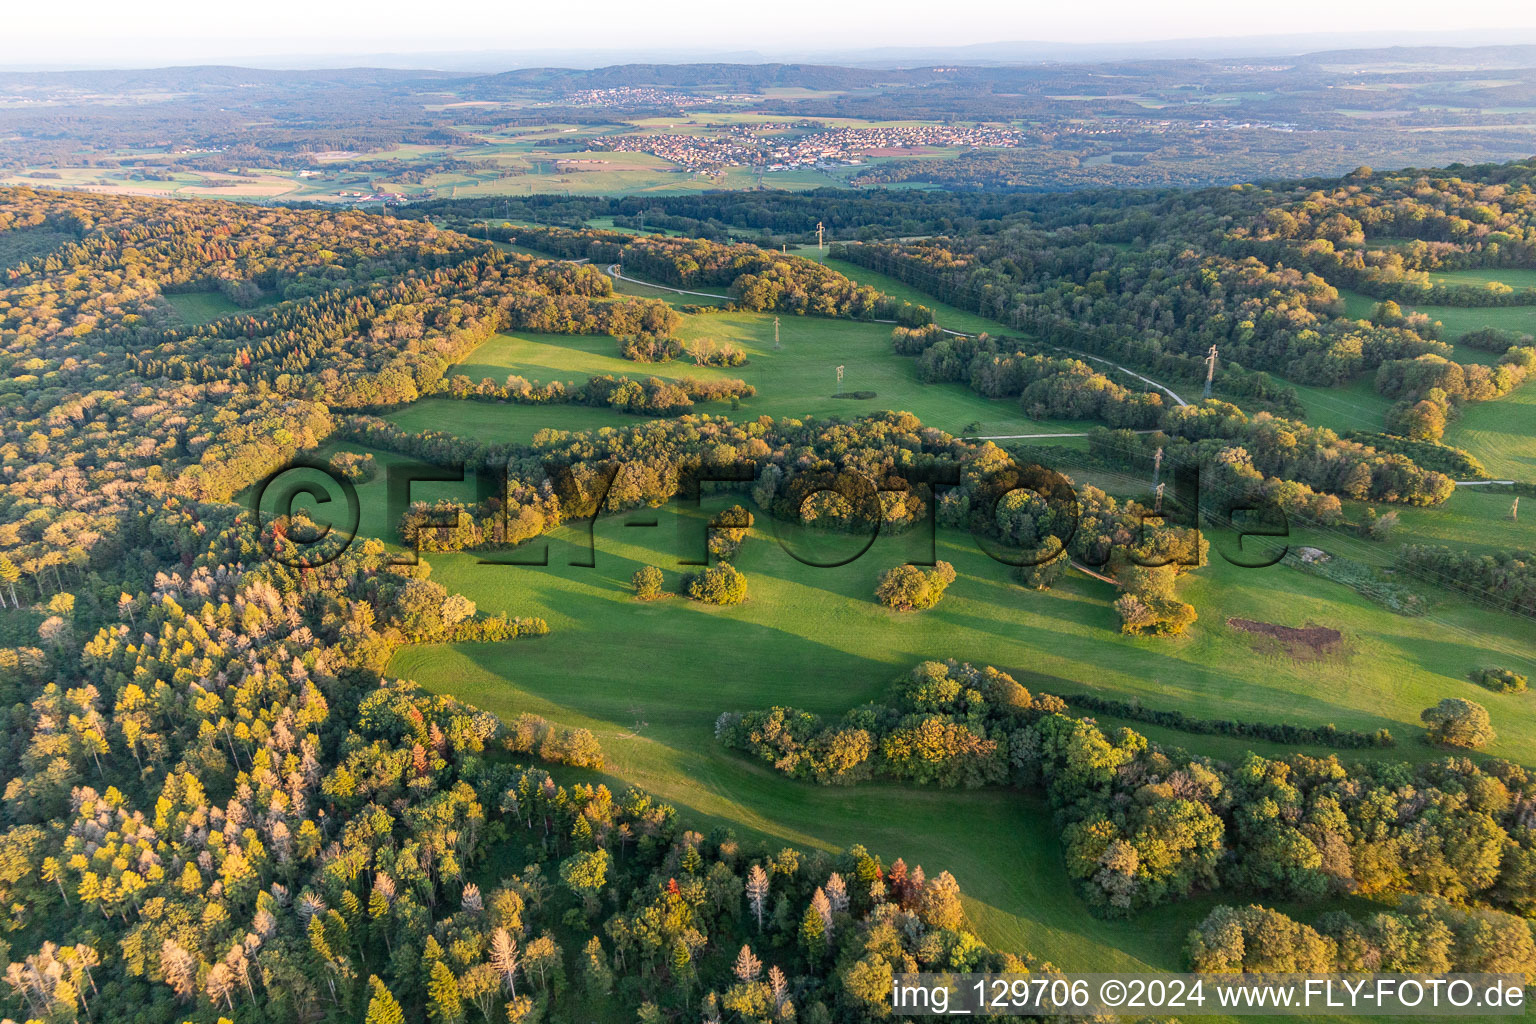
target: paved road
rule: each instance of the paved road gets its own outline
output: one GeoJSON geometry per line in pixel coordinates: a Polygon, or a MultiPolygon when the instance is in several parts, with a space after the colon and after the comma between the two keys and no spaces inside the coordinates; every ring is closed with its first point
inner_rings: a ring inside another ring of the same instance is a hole
{"type": "MultiPolygon", "coordinates": [[[[958,337],[969,337],[972,335],[965,332],[961,332],[939,327],[940,331],[945,334],[958,337]]],[[[890,324],[896,324],[899,322],[894,319],[888,319],[874,318],[866,322],[890,324]]]]}
{"type": "Polygon", "coordinates": [[[1169,387],[1106,359],[1070,349],[1062,349],[1081,358],[1108,365],[1157,389],[1168,395],[1177,405],[1183,407],[1190,404],[1173,391],[1169,387]]]}
{"type": "MultiPolygon", "coordinates": [[[[1167,386],[1107,359],[1072,349],[1053,346],[1076,357],[1110,366],[1155,388],[1166,394],[1179,406],[1186,406],[1190,404],[1167,386]]],[[[940,327],[941,332],[949,335],[968,338],[969,334],[940,327]]],[[[879,319],[872,322],[885,323],[898,323],[894,320],[879,319]]]]}
{"type": "Polygon", "coordinates": [[[622,274],[619,269],[619,264],[608,265],[607,273],[617,279],[644,286],[684,295],[692,295],[719,299],[730,300],[730,296],[682,289],[658,284],[629,277],[622,274]]]}
{"type": "MultiPolygon", "coordinates": [[[[1091,436],[1086,432],[1054,432],[1050,433],[1040,433],[1005,435],[967,436],[964,440],[992,440],[1015,439],[1059,438],[1068,437],[1084,437],[1091,436]]],[[[1155,429],[1132,431],[1139,434],[1148,434],[1157,432],[1155,429]]]]}

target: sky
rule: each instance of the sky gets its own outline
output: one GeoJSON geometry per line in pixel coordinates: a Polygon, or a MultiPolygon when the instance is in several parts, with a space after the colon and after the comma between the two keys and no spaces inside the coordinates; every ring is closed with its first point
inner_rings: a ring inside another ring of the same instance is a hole
{"type": "Polygon", "coordinates": [[[1091,5],[1005,0],[843,0],[773,0],[767,4],[708,0],[460,0],[441,6],[395,0],[348,4],[293,0],[235,3],[216,0],[72,0],[66,3],[12,0],[0,18],[0,69],[45,65],[132,66],[226,62],[257,58],[466,51],[601,50],[622,54],[647,52],[736,51],[812,53],[887,46],[932,47],[1007,41],[1102,43],[1325,32],[1349,34],[1488,30],[1487,43],[1519,30],[1536,31],[1536,5],[1522,0],[1497,0],[1455,5],[1439,0],[1290,0],[1284,4],[1204,0],[1096,0],[1091,5]]]}

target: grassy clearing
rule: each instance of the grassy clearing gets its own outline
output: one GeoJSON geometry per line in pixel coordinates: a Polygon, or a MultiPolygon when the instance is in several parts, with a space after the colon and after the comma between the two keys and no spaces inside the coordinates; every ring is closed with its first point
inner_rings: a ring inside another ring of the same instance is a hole
{"type": "Polygon", "coordinates": [[[519,332],[496,335],[476,348],[449,372],[466,375],[477,381],[483,377],[491,377],[499,382],[512,373],[534,380],[583,380],[603,373],[656,376],[672,379],[717,376],[711,369],[680,362],[642,365],[619,356],[617,340],[607,335],[577,335],[519,332]]]}
{"type": "MultiPolygon", "coordinates": [[[[1453,342],[1465,333],[1487,327],[1493,327],[1520,333],[1536,333],[1536,307],[1528,306],[1490,307],[1483,308],[1431,305],[1412,306],[1412,311],[1424,313],[1442,324],[1442,339],[1453,342]]],[[[1458,358],[1465,358],[1471,353],[1458,349],[1458,358]]]]}
{"type": "Polygon", "coordinates": [[[198,325],[248,310],[239,306],[217,291],[168,293],[163,297],[186,325],[198,325]]]}
{"type": "Polygon", "coordinates": [[[615,223],[614,217],[610,216],[589,218],[586,222],[587,226],[594,229],[638,236],[645,235],[662,235],[674,237],[682,236],[682,232],[670,229],[657,228],[648,226],[642,231],[636,228],[620,226],[615,223]]]}
{"type": "Polygon", "coordinates": [[[730,298],[713,298],[709,295],[724,295],[723,291],[714,291],[704,286],[695,290],[705,294],[685,294],[660,286],[655,286],[630,279],[615,279],[613,282],[615,294],[660,299],[676,307],[689,306],[722,306],[729,302],[730,298]]]}
{"type": "Polygon", "coordinates": [[[1536,549],[1536,513],[1527,512],[1522,521],[1510,520],[1509,515],[1514,498],[1511,494],[1494,492],[1482,487],[1462,487],[1443,505],[1437,508],[1398,508],[1400,531],[1392,537],[1394,541],[1443,544],[1448,546],[1483,552],[1536,549]]]}
{"type": "Polygon", "coordinates": [[[1527,385],[1496,401],[1466,405],[1459,418],[1450,425],[1445,434],[1444,442],[1464,448],[1483,461],[1494,478],[1536,481],[1536,383],[1527,385]]]}
{"type": "MultiPolygon", "coordinates": [[[[1184,587],[1202,615],[1189,638],[1173,642],[1123,637],[1115,631],[1110,587],[1075,575],[1050,594],[1023,591],[966,536],[940,534],[937,553],[959,569],[959,580],[937,610],[904,616],[879,607],[870,596],[880,570],[926,553],[923,533],[878,539],[866,555],[840,569],[812,569],[792,559],[758,528],[736,562],[750,577],[751,599],[739,608],[707,609],[678,598],[640,605],[629,597],[628,578],[641,564],[659,564],[676,585],[679,558],[695,549],[703,512],[661,509],[655,528],[625,528],[623,516],[597,522],[595,569],[572,568],[589,550],[581,530],[565,529],[549,539],[549,569],[484,566],[468,555],[430,555],[435,577],[488,611],[543,615],[554,633],[536,642],[414,647],[398,653],[389,670],[504,715],[525,710],[596,731],[610,756],[607,781],[650,788],[695,818],[790,842],[841,847],[854,843],[952,869],[970,896],[969,910],[985,937],[1079,969],[1178,968],[1183,934],[1216,899],[1187,903],[1129,922],[1099,922],[1070,892],[1051,819],[1038,801],[1006,791],[944,793],[887,785],[828,790],[791,782],[719,748],[711,733],[718,712],[785,703],[832,715],[880,694],[894,676],[926,657],[950,655],[1006,667],[1033,689],[1138,697],[1152,707],[1206,708],[1223,716],[1394,731],[1401,744],[1390,756],[1421,760],[1439,755],[1416,741],[1418,711],[1447,695],[1465,695],[1464,674],[1499,650],[1519,649],[1522,624],[1460,605],[1437,608],[1430,617],[1409,619],[1381,610],[1349,590],[1282,567],[1244,571],[1217,559],[1184,587]],[[1345,631],[1350,652],[1336,659],[1303,662],[1255,652],[1246,636],[1224,625],[1229,615],[1296,625],[1316,621],[1345,631]]],[[[1529,761],[1536,755],[1536,704],[1527,697],[1476,694],[1490,709],[1501,738],[1489,752],[1529,761]]],[[[1253,746],[1278,754],[1289,748],[1149,729],[1163,740],[1232,757],[1253,746]]],[[[1335,537],[1299,537],[1297,542],[1342,545],[1335,537]]]]}
{"type": "Polygon", "coordinates": [[[528,406],[496,403],[469,402],[443,398],[428,398],[389,414],[386,418],[404,429],[415,432],[442,430],[495,443],[529,443],[539,430],[580,431],[593,430],[641,422],[638,418],[604,408],[569,405],[528,406]]]}
{"type": "MultiPolygon", "coordinates": [[[[1442,324],[1441,339],[1454,343],[1462,334],[1488,327],[1492,327],[1523,333],[1536,333],[1536,306],[1467,307],[1431,304],[1403,305],[1404,312],[1421,312],[1442,324]]],[[[1344,303],[1346,316],[1355,319],[1369,319],[1378,303],[1376,299],[1348,289],[1339,288],[1344,303]]],[[[1459,347],[1455,357],[1463,361],[1488,362],[1497,356],[1459,347]]]]}
{"type": "MultiPolygon", "coordinates": [[[[741,401],[737,416],[857,416],[888,409],[911,411],[928,424],[956,433],[975,423],[983,434],[1073,432],[1088,429],[1092,424],[1070,421],[1035,421],[1025,416],[1014,401],[985,399],[958,382],[927,386],[917,380],[914,361],[890,350],[890,325],[797,316],[780,316],[780,350],[775,351],[773,316],[753,313],[686,314],[677,335],[690,343],[707,339],[741,348],[749,359],[745,365],[727,368],[698,367],[687,361],[645,365],[621,358],[613,337],[508,333],[489,339],[454,369],[476,380],[488,376],[498,381],[514,373],[536,380],[583,380],[604,373],[643,377],[718,379],[740,378],[757,387],[758,395],[741,401]],[[837,399],[836,367],[844,366],[843,391],[875,391],[875,399],[837,399]]],[[[408,408],[389,417],[400,424],[433,422],[432,427],[471,433],[475,424],[486,422],[486,413],[468,411],[445,420],[440,415],[430,416],[408,408]]],[[[493,422],[535,422],[550,412],[549,407],[489,406],[499,411],[493,422]]],[[[624,414],[613,413],[607,423],[631,422],[624,414]]],[[[701,406],[699,411],[722,412],[729,406],[701,406]]],[[[577,416],[583,427],[599,425],[599,421],[577,416]]],[[[460,403],[467,408],[482,408],[479,403],[460,403]]]]}
{"type": "MultiPolygon", "coordinates": [[[[876,288],[894,297],[926,306],[933,311],[937,322],[946,329],[970,333],[988,333],[1000,336],[1029,337],[1029,333],[1004,323],[937,300],[928,294],[897,279],[843,260],[832,259],[814,247],[806,246],[796,250],[797,254],[823,263],[859,283],[876,288]]],[[[1144,381],[1130,377],[1100,362],[1093,362],[1094,367],[1134,390],[1148,387],[1144,381]]],[[[1169,378],[1165,376],[1160,382],[1185,395],[1199,386],[1198,381],[1169,378]]]]}
{"type": "Polygon", "coordinates": [[[1379,301],[1363,294],[1344,288],[1338,288],[1339,293],[1344,305],[1344,316],[1353,319],[1369,319],[1379,301]]]}
{"type": "MultiPolygon", "coordinates": [[[[502,251],[548,260],[558,258],[549,253],[527,247],[519,246],[510,243],[498,241],[493,241],[493,245],[502,251]]],[[[478,225],[476,221],[471,223],[466,229],[466,233],[473,235],[475,229],[478,225]]]]}
{"type": "Polygon", "coordinates": [[[1383,429],[1385,413],[1393,403],[1375,390],[1373,374],[1369,374],[1343,387],[1321,387],[1291,383],[1306,409],[1306,422],[1315,426],[1327,427],[1342,434],[1351,430],[1379,431],[1383,429]]]}
{"type": "MultiPolygon", "coordinates": [[[[340,450],[374,456],[377,473],[372,480],[356,485],[358,500],[356,527],[353,531],[344,497],[322,472],[304,468],[289,469],[283,476],[283,484],[294,483],[312,482],[318,486],[319,493],[330,497],[333,501],[322,506],[314,506],[304,499],[295,500],[294,512],[305,507],[317,525],[331,525],[342,535],[355,531],[356,536],[378,538],[398,549],[402,547],[397,530],[399,515],[404,509],[391,510],[387,497],[387,474],[391,466],[413,465],[415,461],[395,453],[347,442],[338,442],[325,445],[309,453],[310,459],[323,463],[340,450]]],[[[471,499],[475,496],[473,483],[422,482],[411,485],[411,500],[471,499]]],[[[288,511],[272,506],[275,496],[264,496],[261,511],[264,516],[280,515],[288,511]]],[[[255,495],[249,489],[235,496],[235,502],[249,509],[255,495]]]]}
{"type": "Polygon", "coordinates": [[[1516,268],[1497,268],[1493,269],[1471,269],[1432,273],[1428,276],[1433,283],[1439,285],[1467,285],[1479,287],[1492,283],[1500,283],[1517,290],[1536,287],[1536,269],[1516,268]]]}
{"type": "Polygon", "coordinates": [[[794,251],[797,255],[820,262],[861,284],[873,287],[895,298],[926,306],[934,312],[936,320],[945,328],[963,332],[1019,335],[1023,333],[1004,324],[945,303],[895,278],[846,261],[830,258],[825,250],[819,250],[813,246],[803,246],[794,251]]]}

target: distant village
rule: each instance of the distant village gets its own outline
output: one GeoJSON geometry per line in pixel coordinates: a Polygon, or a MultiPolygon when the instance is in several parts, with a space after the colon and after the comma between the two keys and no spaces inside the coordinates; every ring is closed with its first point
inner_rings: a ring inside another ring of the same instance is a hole
{"type": "MultiPolygon", "coordinates": [[[[603,147],[616,152],[646,152],[698,172],[734,166],[755,166],[769,173],[803,168],[860,165],[871,157],[894,157],[924,149],[1013,149],[1041,143],[1041,133],[1000,125],[886,125],[875,127],[827,129],[821,122],[734,124],[716,134],[640,133],[608,137],[600,141],[603,147]],[[806,128],[813,129],[798,136],[785,134],[806,128]]],[[[1191,121],[1107,118],[1085,125],[1054,125],[1051,136],[1114,137],[1126,135],[1179,135],[1217,131],[1297,131],[1293,123],[1247,120],[1204,119],[1191,121]]]]}
{"type": "Polygon", "coordinates": [[[1027,144],[1026,134],[1019,130],[1000,126],[976,125],[966,126],[946,125],[892,126],[868,128],[848,128],[825,131],[805,136],[788,145],[774,147],[768,170],[812,165],[825,162],[856,164],[866,155],[898,155],[881,151],[917,148],[1014,148],[1027,144]]]}
{"type": "Polygon", "coordinates": [[[720,135],[638,134],[611,137],[602,141],[609,149],[621,152],[645,152],[695,170],[731,166],[762,166],[769,172],[817,166],[862,164],[868,155],[899,155],[893,151],[916,148],[946,148],[965,147],[1010,148],[1025,145],[1029,137],[1021,130],[995,125],[934,125],[825,129],[788,139],[781,134],[789,129],[822,126],[803,122],[794,124],[765,123],[749,127],[736,125],[720,135]]]}
{"type": "Polygon", "coordinates": [[[633,108],[656,107],[682,107],[713,103],[749,100],[756,97],[747,94],[688,95],[652,87],[619,87],[603,89],[583,90],[567,94],[563,101],[568,105],[580,107],[626,107],[633,108]]]}
{"type": "Polygon", "coordinates": [[[759,141],[731,136],[720,137],[673,134],[619,135],[601,140],[602,145],[615,152],[642,152],[654,155],[691,169],[702,170],[727,166],[754,165],[762,162],[763,147],[759,141]]]}

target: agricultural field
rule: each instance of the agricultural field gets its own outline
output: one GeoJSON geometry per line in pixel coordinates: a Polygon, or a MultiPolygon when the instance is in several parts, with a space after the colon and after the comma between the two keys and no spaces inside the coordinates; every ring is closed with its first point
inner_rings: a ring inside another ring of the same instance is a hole
{"type": "Polygon", "coordinates": [[[0,175],[0,186],[21,186],[37,188],[65,188],[85,191],[161,197],[214,198],[248,201],[266,201],[307,197],[317,192],[290,173],[276,170],[261,171],[252,174],[204,173],[181,171],[141,173],[136,171],[91,167],[62,167],[42,172],[20,173],[0,175]]]}

